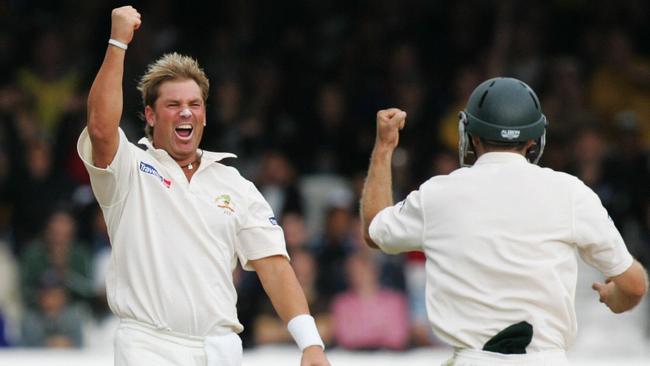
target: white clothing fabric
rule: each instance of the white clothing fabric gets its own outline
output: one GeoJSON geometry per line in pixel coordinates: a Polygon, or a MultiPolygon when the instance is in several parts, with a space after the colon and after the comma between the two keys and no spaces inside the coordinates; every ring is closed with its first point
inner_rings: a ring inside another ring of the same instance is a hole
{"type": "Polygon", "coordinates": [[[123,131],[119,130],[119,148],[111,164],[104,170],[93,165],[91,140],[85,128],[78,141],[78,151],[90,175],[93,191],[103,211],[112,245],[111,261],[107,275],[107,295],[110,308],[120,319],[131,319],[151,325],[156,329],[167,330],[191,336],[202,337],[241,331],[243,328],[236,317],[236,296],[232,275],[238,257],[245,269],[251,269],[248,261],[275,255],[287,256],[282,229],[278,225],[269,206],[254,185],[239,174],[236,169],[222,165],[218,161],[234,154],[203,152],[199,167],[189,183],[180,167],[164,150],[156,149],[145,139],[139,140],[148,150],[143,150],[128,141],[123,131]]]}
{"type": "Polygon", "coordinates": [[[421,249],[426,255],[427,286],[426,291],[428,316],[435,332],[441,339],[455,347],[480,350],[489,339],[508,326],[524,320],[533,325],[533,338],[526,351],[565,350],[574,340],[577,328],[574,303],[577,274],[577,252],[584,260],[607,276],[615,276],[627,270],[633,261],[620,235],[595,193],[575,177],[531,164],[522,155],[505,152],[494,152],[482,155],[471,168],[461,168],[448,175],[432,177],[400,203],[382,210],[371,223],[369,231],[374,242],[388,254],[421,249]]]}
{"type": "Polygon", "coordinates": [[[146,324],[129,319],[122,319],[117,329],[115,339],[115,366],[170,366],[185,365],[218,366],[241,366],[243,354],[241,340],[237,334],[232,332],[208,337],[194,337],[158,329],[146,324]]]}
{"type": "Polygon", "coordinates": [[[443,366],[505,366],[509,365],[526,366],[568,366],[569,364],[565,352],[560,350],[554,351],[539,352],[531,354],[510,354],[508,355],[490,352],[467,349],[460,349],[455,351],[453,358],[443,364],[443,366]]]}

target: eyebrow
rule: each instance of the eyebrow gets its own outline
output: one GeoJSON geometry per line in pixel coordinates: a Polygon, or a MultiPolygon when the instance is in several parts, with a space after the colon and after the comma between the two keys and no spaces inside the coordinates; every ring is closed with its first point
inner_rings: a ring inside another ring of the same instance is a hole
{"type": "MultiPolygon", "coordinates": [[[[163,103],[180,103],[181,101],[181,99],[175,98],[162,98],[159,100],[163,103]]],[[[204,101],[200,98],[195,98],[188,100],[188,103],[202,102],[204,101]]]]}

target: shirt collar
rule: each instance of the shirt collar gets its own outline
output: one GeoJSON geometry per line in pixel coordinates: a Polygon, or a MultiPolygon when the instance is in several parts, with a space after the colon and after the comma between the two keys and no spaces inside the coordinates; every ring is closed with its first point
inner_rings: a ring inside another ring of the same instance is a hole
{"type": "Polygon", "coordinates": [[[489,152],[485,153],[478,158],[474,165],[491,164],[514,163],[528,163],[528,160],[522,155],[518,153],[508,152],[489,152]]]}
{"type": "MultiPolygon", "coordinates": [[[[201,157],[202,162],[206,160],[212,162],[216,162],[220,161],[225,158],[234,158],[238,157],[233,153],[221,152],[214,152],[203,150],[203,153],[201,157]]],[[[155,157],[159,159],[163,157],[171,158],[168,153],[164,150],[155,148],[149,139],[143,136],[138,142],[138,144],[144,145],[149,153],[150,153],[155,157]]]]}

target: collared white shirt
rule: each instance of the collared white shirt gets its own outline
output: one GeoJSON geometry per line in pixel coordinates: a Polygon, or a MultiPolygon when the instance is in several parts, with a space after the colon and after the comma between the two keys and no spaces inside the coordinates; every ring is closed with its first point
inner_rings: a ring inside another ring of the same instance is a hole
{"type": "Polygon", "coordinates": [[[254,185],[239,174],[236,169],[218,163],[221,159],[235,155],[227,153],[204,152],[199,167],[189,182],[178,164],[163,150],[154,148],[146,138],[139,141],[147,147],[145,151],[130,143],[120,128],[119,149],[110,165],[104,170],[92,164],[92,147],[88,132],[85,128],[78,141],[78,151],[90,175],[93,191],[104,213],[112,246],[111,262],[106,282],[109,307],[118,317],[133,319],[164,329],[193,336],[205,336],[231,330],[239,333],[243,328],[237,319],[236,308],[237,297],[232,276],[238,257],[244,268],[251,270],[248,261],[274,255],[287,256],[282,228],[278,226],[271,209],[254,185]]]}
{"type": "Polygon", "coordinates": [[[370,224],[370,237],[387,254],[421,249],[425,254],[427,279],[426,292],[428,316],[437,335],[452,346],[480,350],[489,339],[508,326],[524,320],[533,325],[533,339],[527,350],[531,352],[554,349],[566,349],[574,340],[577,327],[574,301],[577,276],[577,252],[584,260],[607,276],[616,276],[629,268],[633,260],[616,228],[595,193],[575,177],[531,164],[520,154],[502,152],[483,154],[471,168],[461,168],[448,175],[433,177],[409,194],[405,200],[380,212],[370,224]]]}

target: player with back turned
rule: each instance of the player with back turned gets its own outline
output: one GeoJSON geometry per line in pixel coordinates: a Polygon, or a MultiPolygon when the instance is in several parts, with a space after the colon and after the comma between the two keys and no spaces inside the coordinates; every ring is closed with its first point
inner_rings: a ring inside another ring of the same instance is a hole
{"type": "Polygon", "coordinates": [[[448,175],[432,177],[395,206],[392,199],[391,158],[406,120],[406,113],[398,109],[381,110],[377,115],[377,136],[361,201],[361,215],[367,244],[390,254],[416,250],[423,251],[426,257],[426,298],[428,315],[435,334],[455,348],[454,356],[445,364],[458,366],[509,365],[567,365],[566,350],[574,340],[577,328],[574,301],[577,277],[577,252],[584,261],[601,271],[607,278],[605,283],[594,282],[593,289],[599,293],[600,299],[616,314],[635,307],[647,291],[648,282],[645,270],[628,252],[622,238],[595,193],[575,177],[535,165],[543,152],[547,122],[535,93],[527,84],[512,78],[496,78],[485,81],[474,90],[460,115],[459,130],[460,135],[459,154],[462,167],[448,175]],[[465,164],[472,155],[477,159],[471,167],[465,164]]]}
{"type": "Polygon", "coordinates": [[[268,204],[252,183],[242,177],[235,169],[221,164],[220,160],[235,155],[205,151],[199,147],[206,120],[206,101],[210,83],[194,59],[176,54],[168,54],[151,64],[138,85],[143,98],[147,137],[139,141],[144,150],[129,142],[119,126],[122,110],[122,85],[124,62],[128,46],[141,23],[141,16],[133,7],[125,6],[112,11],[111,39],[103,62],[88,95],[88,125],[79,138],[78,151],[90,175],[93,190],[107,223],[112,247],[111,262],[107,278],[107,294],[110,308],[121,320],[115,336],[115,365],[178,365],[239,366],[242,362],[242,345],[237,333],[242,330],[236,311],[236,296],[232,275],[238,257],[244,269],[255,270],[268,296],[301,349],[303,366],[329,366],[322,343],[301,288],[289,263],[282,230],[278,225],[268,204]]]}

